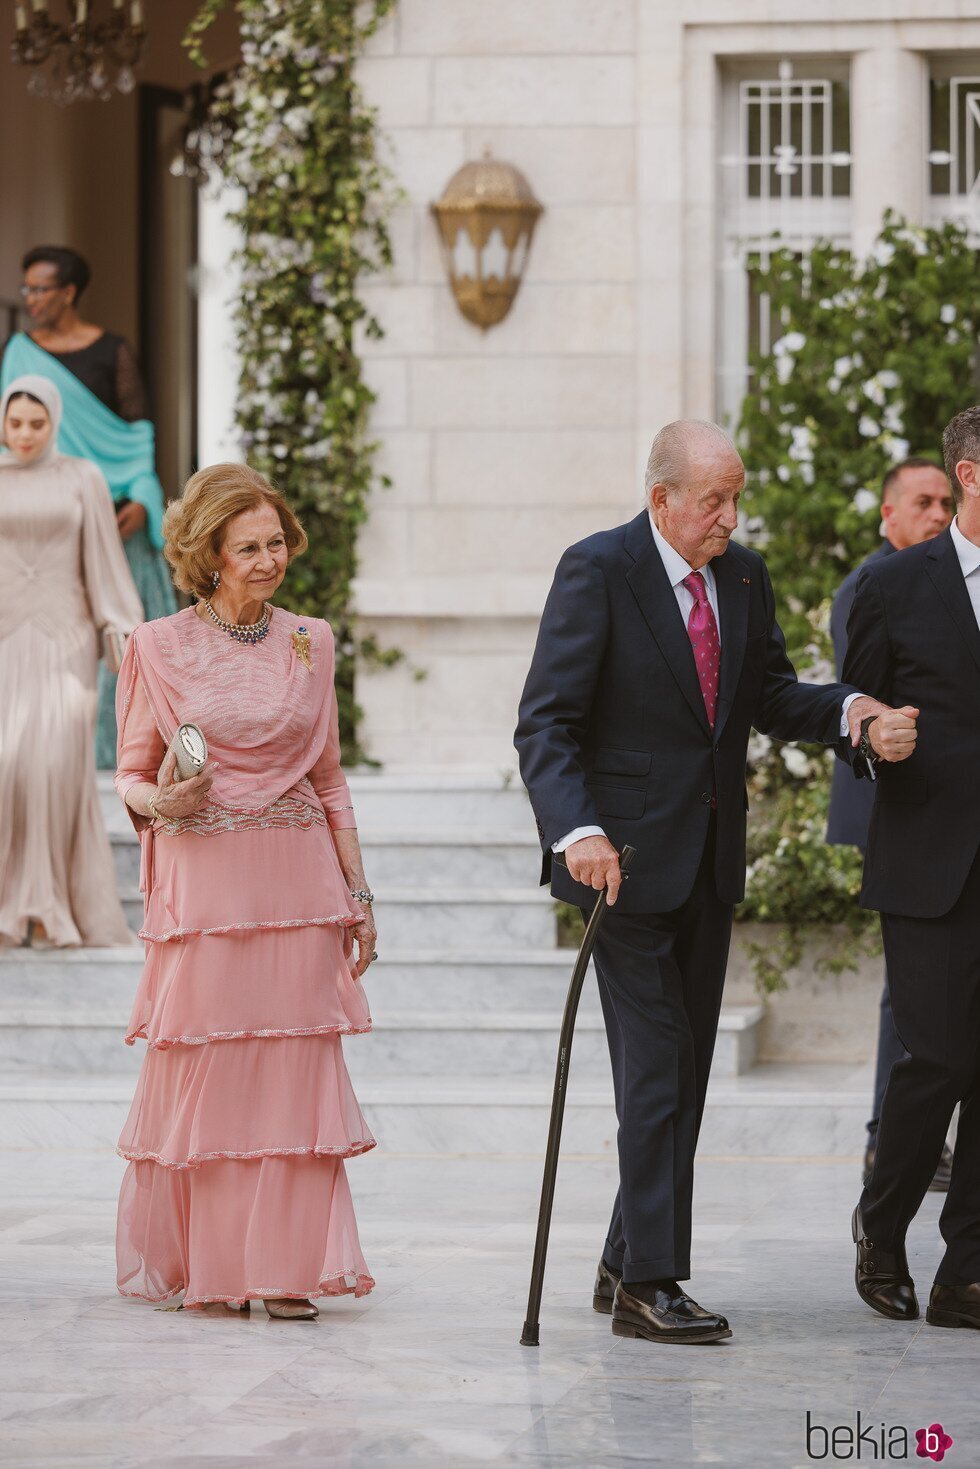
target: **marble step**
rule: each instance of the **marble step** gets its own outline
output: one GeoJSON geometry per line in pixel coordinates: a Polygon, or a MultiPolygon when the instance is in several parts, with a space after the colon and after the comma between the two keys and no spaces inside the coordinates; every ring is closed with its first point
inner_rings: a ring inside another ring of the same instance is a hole
{"type": "MultiPolygon", "coordinates": [[[[404,949],[386,947],[369,972],[367,990],[374,1009],[392,1012],[422,1010],[430,1012],[542,1010],[558,1014],[564,1004],[575,952],[559,948],[503,949],[492,945],[476,950],[414,946],[404,949]]],[[[115,1008],[128,1014],[143,964],[143,945],[138,943],[131,949],[71,949],[56,951],[13,949],[0,951],[0,1006],[55,1007],[62,1013],[76,1007],[115,1008]]],[[[582,1005],[598,1007],[593,978],[587,985],[582,1005]]]]}
{"type": "MultiPolygon", "coordinates": [[[[389,1075],[438,1076],[445,1071],[474,1076],[523,1079],[546,1077],[554,1071],[561,1013],[387,1013],[375,1011],[371,1038],[351,1037],[344,1046],[354,1081],[389,1075]]],[[[126,1046],[123,1037],[129,1009],[77,1009],[69,1013],[38,1007],[7,1007],[0,1008],[0,1071],[18,1072],[39,1069],[75,1074],[80,1072],[134,1074],[141,1064],[144,1045],[126,1046]]],[[[722,1010],[713,1068],[717,1075],[732,1076],[746,1073],[755,1062],[762,1006],[722,1010]]],[[[603,1020],[596,1007],[579,1013],[573,1045],[573,1064],[580,1073],[605,1078],[610,1068],[603,1020]]]]}
{"type": "MultiPolygon", "coordinates": [[[[540,849],[534,830],[479,828],[460,830],[427,827],[361,832],[361,843],[367,877],[375,890],[406,884],[414,886],[526,887],[529,891],[537,886],[540,872],[540,849]]],[[[117,881],[122,891],[137,887],[141,852],[134,829],[115,831],[111,838],[117,881]]]]}
{"type": "MultiPolygon", "coordinates": [[[[702,1156],[795,1158],[858,1157],[863,1146],[871,1077],[850,1067],[813,1065],[783,1066],[768,1065],[736,1078],[715,1077],[710,1085],[699,1150],[702,1156]]],[[[400,1076],[362,1079],[357,1094],[380,1144],[387,1152],[403,1154],[543,1155],[551,1101],[552,1076],[526,1080],[444,1075],[437,1079],[400,1076]]],[[[67,1076],[42,1069],[13,1074],[0,1071],[0,1148],[107,1150],[114,1146],[132,1097],[132,1078],[107,1074],[67,1076]]],[[[563,1154],[614,1154],[616,1143],[616,1123],[610,1085],[576,1071],[574,1052],[562,1143],[563,1154]]]]}
{"type": "MultiPolygon", "coordinates": [[[[423,945],[427,948],[492,945],[497,950],[553,947],[556,939],[555,905],[546,890],[534,888],[420,888],[407,887],[377,889],[375,909],[380,948],[385,943],[401,950],[423,945]]],[[[131,887],[120,890],[123,909],[130,927],[137,930],[143,922],[142,895],[131,887]]]]}
{"type": "MultiPolygon", "coordinates": [[[[425,828],[442,827],[462,832],[472,829],[520,830],[535,836],[535,824],[525,790],[518,779],[496,774],[443,772],[399,775],[385,771],[356,770],[347,774],[360,831],[367,834],[392,828],[425,828]]],[[[122,830],[132,826],[107,772],[99,772],[98,782],[102,806],[110,831],[122,830]]]]}

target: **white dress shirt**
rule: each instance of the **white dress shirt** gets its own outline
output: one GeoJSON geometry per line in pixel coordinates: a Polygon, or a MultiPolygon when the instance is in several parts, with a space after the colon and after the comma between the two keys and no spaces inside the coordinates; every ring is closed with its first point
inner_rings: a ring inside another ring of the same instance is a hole
{"type": "Polygon", "coordinates": [[[965,536],[959,528],[957,518],[953,518],[950,528],[951,536],[965,580],[967,589],[975,615],[980,627],[980,547],[965,536]]]}
{"type": "MultiPolygon", "coordinates": [[[[652,514],[648,512],[652,534],[677,601],[685,629],[696,599],[682,583],[693,569],[659,531],[652,514]]],[[[720,645],[724,636],[718,600],[716,578],[709,562],[700,569],[717,625],[720,645]]],[[[606,835],[602,827],[588,825],[574,829],[552,846],[553,853],[561,853],[574,843],[589,836],[606,835]]],[[[841,736],[848,734],[847,710],[858,694],[847,696],[842,707],[841,736]]],[[[972,547],[972,543],[966,542],[977,553],[977,565],[980,565],[980,548],[972,547]]],[[[977,578],[976,594],[980,597],[980,578],[977,578]]]]}

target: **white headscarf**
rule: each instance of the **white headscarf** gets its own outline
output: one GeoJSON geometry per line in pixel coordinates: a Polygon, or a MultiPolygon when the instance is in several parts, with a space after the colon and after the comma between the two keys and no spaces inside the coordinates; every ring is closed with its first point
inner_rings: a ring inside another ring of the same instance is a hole
{"type": "MultiPolygon", "coordinates": [[[[26,467],[30,469],[49,462],[57,456],[57,438],[63,411],[61,395],[54,383],[50,379],[38,374],[25,374],[11,381],[0,401],[0,442],[6,450],[3,432],[8,406],[12,398],[25,393],[39,400],[47,412],[51,425],[51,434],[42,453],[26,467]]],[[[0,456],[0,467],[19,465],[17,459],[9,451],[0,456]]]]}

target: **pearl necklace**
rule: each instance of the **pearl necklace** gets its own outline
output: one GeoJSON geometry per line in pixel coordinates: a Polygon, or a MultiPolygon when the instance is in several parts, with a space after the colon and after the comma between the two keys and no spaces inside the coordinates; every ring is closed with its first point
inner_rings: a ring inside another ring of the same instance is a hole
{"type": "Polygon", "coordinates": [[[204,598],[204,606],[211,620],[218,629],[228,634],[232,639],[247,645],[253,645],[264,640],[270,630],[271,614],[272,610],[268,603],[264,604],[263,616],[254,624],[243,624],[224,621],[215,612],[209,600],[204,598]]]}

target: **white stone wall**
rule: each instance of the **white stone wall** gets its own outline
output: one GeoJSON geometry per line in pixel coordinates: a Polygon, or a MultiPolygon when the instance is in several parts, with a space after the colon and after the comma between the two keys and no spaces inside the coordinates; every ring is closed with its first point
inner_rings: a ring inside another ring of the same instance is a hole
{"type": "Polygon", "coordinates": [[[396,271],[369,288],[387,337],[364,346],[370,380],[380,395],[374,421],[394,488],[377,494],[361,538],[357,604],[363,628],[409,656],[394,670],[362,669],[358,688],[368,748],[390,768],[511,767],[514,715],[543,600],[560,551],[575,539],[634,515],[642,500],[642,463],[655,428],[681,413],[713,417],[717,334],[716,289],[719,61],[728,56],[851,55],[855,240],[867,244],[889,202],[915,214],[924,204],[925,160],[916,156],[924,118],[927,54],[980,46],[980,0],[827,0],[818,10],[803,0],[400,0],[361,68],[364,88],[379,108],[395,173],[407,199],[395,217],[396,271]],[[429,208],[457,168],[487,148],[524,171],[544,208],[517,303],[506,321],[484,335],[458,314],[445,276],[429,208]]]}

